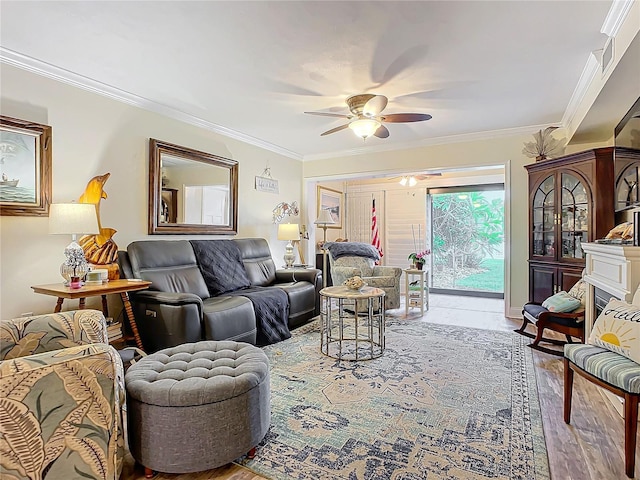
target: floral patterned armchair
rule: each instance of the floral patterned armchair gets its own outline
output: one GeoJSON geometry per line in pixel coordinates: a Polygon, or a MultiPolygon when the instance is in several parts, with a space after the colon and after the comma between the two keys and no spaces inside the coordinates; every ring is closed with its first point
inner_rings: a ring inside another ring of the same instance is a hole
{"type": "Polygon", "coordinates": [[[402,268],[375,265],[376,260],[380,258],[375,248],[371,245],[358,242],[331,242],[326,244],[330,264],[330,268],[333,285],[337,286],[342,285],[345,280],[353,276],[360,276],[368,286],[379,288],[385,291],[385,309],[395,309],[400,307],[400,279],[402,272],[402,268]]]}
{"type": "Polygon", "coordinates": [[[108,343],[105,319],[102,313],[94,310],[81,310],[0,321],[0,477],[7,480],[92,478],[97,479],[119,479],[124,449],[121,407],[125,401],[122,363],[118,354],[108,343]]]}

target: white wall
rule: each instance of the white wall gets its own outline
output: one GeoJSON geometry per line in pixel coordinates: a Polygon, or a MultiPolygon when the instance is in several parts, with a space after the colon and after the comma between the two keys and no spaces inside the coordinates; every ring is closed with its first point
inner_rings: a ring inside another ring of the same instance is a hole
{"type": "MultiPolygon", "coordinates": [[[[193,237],[170,235],[149,237],[147,233],[148,197],[148,138],[154,138],[239,161],[239,237],[265,237],[269,242],[278,265],[284,253],[284,242],[277,241],[277,230],[272,221],[272,209],[280,202],[301,201],[302,183],[302,166],[301,162],[186,124],[4,64],[0,64],[0,110],[3,115],[49,125],[52,129],[52,194],[54,203],[77,200],[92,177],[108,172],[112,175],[104,187],[109,197],[101,202],[101,220],[104,227],[115,228],[118,232],[113,238],[122,250],[132,241],[142,239],[184,239],[193,237]],[[254,177],[262,173],[268,161],[272,176],[279,181],[280,195],[254,190],[254,177]]],[[[60,282],[59,267],[64,259],[63,251],[71,237],[48,234],[48,217],[0,217],[0,318],[11,318],[26,312],[43,313],[54,311],[55,298],[33,293],[31,285],[60,282]]],[[[65,301],[64,310],[77,308],[77,301],[65,301]]],[[[86,303],[98,309],[100,303],[95,298],[86,303]]],[[[121,306],[116,303],[111,314],[117,314],[121,306]]]]}

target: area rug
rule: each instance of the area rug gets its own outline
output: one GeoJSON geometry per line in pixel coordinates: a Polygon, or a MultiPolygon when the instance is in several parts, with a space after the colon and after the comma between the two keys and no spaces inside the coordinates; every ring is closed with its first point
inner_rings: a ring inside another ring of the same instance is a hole
{"type": "Polygon", "coordinates": [[[510,333],[431,324],[418,320],[393,320],[387,326],[385,355],[375,360],[354,362],[334,360],[320,353],[318,324],[313,323],[294,331],[292,338],[264,349],[271,363],[272,424],[254,459],[239,462],[262,476],[274,479],[354,480],[505,479],[549,479],[549,471],[531,351],[522,336],[510,333]]]}

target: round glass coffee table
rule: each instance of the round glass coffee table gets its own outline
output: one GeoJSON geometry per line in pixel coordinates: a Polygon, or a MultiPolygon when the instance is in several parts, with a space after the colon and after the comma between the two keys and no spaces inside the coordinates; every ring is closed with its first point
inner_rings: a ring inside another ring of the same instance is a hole
{"type": "Polygon", "coordinates": [[[321,300],[321,330],[320,349],[322,353],[335,359],[356,361],[373,359],[381,356],[385,348],[385,329],[384,290],[367,286],[359,290],[353,290],[343,286],[324,287],[320,292],[321,300]]]}

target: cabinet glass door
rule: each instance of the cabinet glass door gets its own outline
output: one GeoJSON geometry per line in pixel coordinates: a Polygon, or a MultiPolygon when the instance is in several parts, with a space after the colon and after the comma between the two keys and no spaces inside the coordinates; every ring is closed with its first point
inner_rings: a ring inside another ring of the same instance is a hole
{"type": "Polygon", "coordinates": [[[583,183],[573,175],[566,173],[562,173],[561,176],[561,211],[560,224],[562,244],[560,245],[562,258],[583,258],[584,254],[581,246],[582,242],[588,241],[589,221],[589,208],[587,192],[583,183]]]}
{"type": "Polygon", "coordinates": [[[541,182],[536,191],[533,198],[533,255],[544,256],[555,256],[555,228],[554,230],[555,221],[554,176],[552,175],[541,182]]]}
{"type": "Polygon", "coordinates": [[[632,164],[626,168],[618,180],[616,186],[616,211],[624,210],[630,207],[638,205],[639,201],[638,194],[638,184],[640,177],[639,169],[640,165],[636,164],[632,164]]]}

